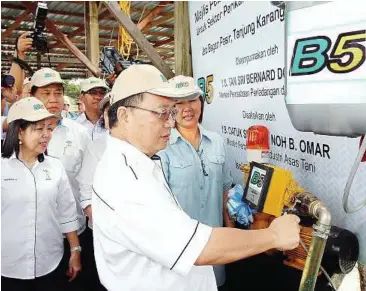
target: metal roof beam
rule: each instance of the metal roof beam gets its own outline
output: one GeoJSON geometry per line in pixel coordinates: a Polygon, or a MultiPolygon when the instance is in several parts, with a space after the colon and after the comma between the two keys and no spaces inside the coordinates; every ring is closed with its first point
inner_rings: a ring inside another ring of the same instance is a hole
{"type": "Polygon", "coordinates": [[[111,13],[128,32],[135,41],[143,51],[145,51],[155,66],[168,78],[170,78],[174,76],[173,72],[170,69],[164,62],[156,51],[135,24],[131,20],[120,8],[117,2],[102,1],[111,13]]]}
{"type": "Polygon", "coordinates": [[[157,6],[152,10],[151,10],[149,14],[137,24],[137,27],[141,30],[143,30],[156,16],[161,15],[160,13],[164,6],[159,6],[159,4],[163,5],[164,4],[167,2],[159,2],[157,6]]]}
{"type": "Polygon", "coordinates": [[[22,13],[6,30],[6,31],[1,34],[1,39],[4,39],[11,35],[16,28],[19,27],[20,23],[28,18],[29,16],[30,11],[28,9],[22,13]]]}
{"type": "Polygon", "coordinates": [[[149,24],[144,27],[143,31],[146,31],[155,26],[158,26],[163,23],[173,18],[174,16],[173,14],[171,15],[161,17],[158,19],[154,21],[153,21],[149,24]]]}
{"type": "MultiPolygon", "coordinates": [[[[46,26],[72,53],[92,72],[94,76],[99,76],[101,73],[100,69],[91,63],[89,59],[72,43],[68,37],[59,30],[51,20],[47,19],[46,22],[46,26]]],[[[30,9],[35,9],[36,7],[37,6],[33,3],[27,2],[22,1],[21,3],[26,7],[30,9]]]]}

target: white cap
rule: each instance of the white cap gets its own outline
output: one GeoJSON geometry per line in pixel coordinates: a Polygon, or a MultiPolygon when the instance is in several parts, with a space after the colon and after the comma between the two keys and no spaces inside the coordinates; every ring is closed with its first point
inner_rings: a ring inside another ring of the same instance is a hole
{"type": "Polygon", "coordinates": [[[203,95],[203,93],[199,87],[196,83],[193,77],[179,75],[168,80],[174,85],[176,93],[177,94],[181,96],[180,98],[189,99],[187,100],[197,99],[198,97],[203,95]]]}
{"type": "Polygon", "coordinates": [[[36,98],[32,97],[28,97],[20,100],[16,102],[10,107],[7,118],[7,122],[10,123],[13,121],[22,119],[33,122],[45,119],[51,117],[55,117],[59,118],[59,116],[51,113],[46,109],[43,103],[36,98]]]}
{"type": "Polygon", "coordinates": [[[89,78],[84,80],[80,82],[81,92],[86,92],[90,90],[90,89],[102,87],[101,88],[109,89],[104,80],[95,77],[91,77],[89,78]]]}
{"type": "Polygon", "coordinates": [[[149,93],[165,97],[177,99],[182,99],[189,98],[191,94],[187,94],[192,90],[179,89],[181,90],[176,89],[175,83],[169,82],[163,74],[155,67],[151,65],[141,64],[136,64],[130,66],[119,74],[112,88],[111,95],[111,99],[110,103],[112,104],[136,94],[145,93],[149,93]]]}
{"type": "Polygon", "coordinates": [[[31,87],[35,86],[38,87],[42,87],[47,86],[47,85],[56,83],[57,84],[62,84],[64,83],[60,76],[60,74],[56,71],[49,68],[43,68],[35,72],[31,79],[31,87]]]}

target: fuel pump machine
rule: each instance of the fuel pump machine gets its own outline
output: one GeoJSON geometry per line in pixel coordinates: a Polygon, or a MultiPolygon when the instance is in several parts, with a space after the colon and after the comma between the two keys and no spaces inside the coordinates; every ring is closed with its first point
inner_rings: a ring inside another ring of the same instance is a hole
{"type": "Polygon", "coordinates": [[[328,273],[340,273],[347,274],[355,267],[359,253],[359,246],[357,238],[354,234],[347,230],[332,226],[330,213],[323,202],[318,199],[315,194],[310,193],[303,188],[294,180],[290,171],[269,163],[267,158],[269,133],[267,128],[263,126],[253,126],[248,129],[247,139],[249,164],[242,166],[241,170],[244,172],[245,189],[243,199],[250,207],[256,211],[251,229],[267,228],[273,219],[287,213],[297,214],[301,219],[300,245],[294,250],[285,252],[284,264],[303,271],[299,290],[314,290],[318,275],[323,274],[331,281],[328,273]]]}

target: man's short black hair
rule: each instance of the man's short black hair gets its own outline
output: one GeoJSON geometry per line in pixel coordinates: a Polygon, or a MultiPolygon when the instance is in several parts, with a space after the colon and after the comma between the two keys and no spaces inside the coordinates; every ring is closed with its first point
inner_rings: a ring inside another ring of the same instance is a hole
{"type": "Polygon", "coordinates": [[[110,129],[111,129],[116,126],[116,125],[118,121],[117,112],[119,107],[124,107],[135,106],[139,104],[143,101],[144,95],[143,97],[143,93],[138,93],[140,94],[133,95],[124,99],[118,101],[112,105],[111,106],[108,111],[109,123],[109,125],[110,129]]]}

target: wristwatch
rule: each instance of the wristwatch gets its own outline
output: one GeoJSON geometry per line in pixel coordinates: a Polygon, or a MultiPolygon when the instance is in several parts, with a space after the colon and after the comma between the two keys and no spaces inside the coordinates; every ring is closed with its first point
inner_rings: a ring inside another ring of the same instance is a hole
{"type": "Polygon", "coordinates": [[[77,246],[70,249],[71,254],[73,252],[77,252],[75,251],[80,252],[82,251],[82,250],[81,246],[77,246]]]}

